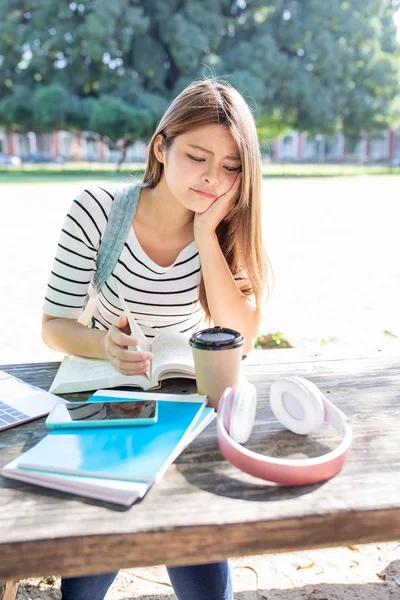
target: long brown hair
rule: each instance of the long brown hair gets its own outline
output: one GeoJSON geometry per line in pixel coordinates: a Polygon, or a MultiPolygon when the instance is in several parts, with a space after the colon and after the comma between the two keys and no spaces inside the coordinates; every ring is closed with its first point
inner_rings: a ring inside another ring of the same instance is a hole
{"type": "MultiPolygon", "coordinates": [[[[164,165],[157,160],[154,151],[154,145],[157,135],[163,134],[163,147],[166,152],[176,137],[195,128],[213,124],[225,125],[238,145],[242,168],[242,183],[240,196],[235,206],[228,215],[218,226],[216,232],[224,256],[233,275],[243,272],[250,282],[240,290],[247,295],[254,295],[256,309],[259,316],[269,285],[270,265],[262,243],[261,188],[261,167],[259,145],[254,118],[249,107],[240,93],[230,83],[212,78],[206,78],[192,83],[183,90],[169,106],[160,121],[149,143],[147,162],[142,186],[153,188],[160,182],[164,165]]],[[[199,298],[206,315],[207,321],[211,319],[203,278],[200,279],[199,298]]]]}

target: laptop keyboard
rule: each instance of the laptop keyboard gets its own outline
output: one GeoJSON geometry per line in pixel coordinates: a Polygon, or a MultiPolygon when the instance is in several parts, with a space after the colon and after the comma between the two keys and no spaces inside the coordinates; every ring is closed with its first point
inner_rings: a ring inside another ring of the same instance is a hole
{"type": "Polygon", "coordinates": [[[4,425],[8,425],[22,421],[27,419],[29,416],[19,411],[11,406],[0,401],[0,427],[4,425]]]}

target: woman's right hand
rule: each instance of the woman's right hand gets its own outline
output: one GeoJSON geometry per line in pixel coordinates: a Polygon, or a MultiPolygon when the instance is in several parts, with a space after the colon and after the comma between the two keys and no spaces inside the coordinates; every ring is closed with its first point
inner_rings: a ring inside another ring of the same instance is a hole
{"type": "Polygon", "coordinates": [[[137,346],[143,341],[138,337],[130,335],[130,330],[126,315],[121,315],[118,320],[108,331],[104,339],[104,347],[107,358],[118,371],[125,375],[145,374],[149,367],[149,362],[153,356],[152,353],[128,349],[128,347],[137,346]]]}

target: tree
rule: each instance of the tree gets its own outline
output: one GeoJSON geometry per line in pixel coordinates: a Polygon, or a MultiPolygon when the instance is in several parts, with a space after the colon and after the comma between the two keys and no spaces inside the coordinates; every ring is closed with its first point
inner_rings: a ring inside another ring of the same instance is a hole
{"type": "Polygon", "coordinates": [[[21,131],[25,132],[34,129],[33,112],[33,101],[30,88],[22,84],[16,84],[12,86],[11,91],[0,100],[0,123],[9,131],[21,131]]]}
{"type": "Polygon", "coordinates": [[[122,140],[121,157],[118,167],[125,161],[128,147],[136,141],[150,135],[154,125],[154,121],[149,111],[136,107],[131,106],[114,96],[102,95],[99,99],[91,100],[89,126],[90,130],[96,132],[111,145],[116,145],[119,140],[122,140]]]}
{"type": "Polygon", "coordinates": [[[271,132],[280,124],[312,133],[318,132],[329,134],[341,128],[347,135],[358,136],[363,130],[389,126],[393,117],[393,101],[399,90],[400,45],[396,41],[396,33],[393,21],[394,6],[390,0],[360,0],[324,2],[317,0],[279,0],[266,7],[264,2],[250,2],[242,10],[243,26],[237,29],[236,39],[221,56],[221,70],[244,71],[248,64],[248,76],[254,78],[248,88],[258,104],[258,111],[272,121],[271,132]]]}
{"type": "Polygon", "coordinates": [[[392,124],[400,112],[394,101],[399,92],[400,50],[392,17],[400,0],[269,0],[188,0],[86,0],[67,2],[63,0],[0,0],[0,126],[17,130],[65,128],[82,130],[93,129],[106,139],[114,140],[117,135],[129,141],[149,134],[169,101],[192,79],[214,74],[229,81],[246,97],[256,116],[262,138],[267,140],[288,128],[327,134],[340,130],[355,139],[365,130],[378,130],[392,124]],[[111,107],[116,115],[107,114],[104,107],[111,107]]]}

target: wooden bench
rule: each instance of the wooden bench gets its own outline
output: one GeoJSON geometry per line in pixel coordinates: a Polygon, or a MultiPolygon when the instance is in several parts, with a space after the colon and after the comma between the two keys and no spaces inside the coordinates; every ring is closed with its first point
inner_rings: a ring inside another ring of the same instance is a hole
{"type": "MultiPolygon", "coordinates": [[[[377,353],[373,356],[343,357],[289,349],[276,351],[254,351],[243,364],[248,379],[256,385],[258,392],[257,421],[248,447],[256,451],[283,456],[301,452],[312,456],[328,451],[332,441],[327,427],[311,437],[298,437],[277,425],[269,408],[268,393],[270,383],[280,375],[295,374],[310,379],[347,415],[354,432],[354,442],[349,461],[340,474],[324,484],[297,488],[278,487],[243,474],[224,460],[217,445],[215,421],[172,465],[160,483],[154,486],[142,501],[125,511],[115,506],[0,478],[0,580],[8,582],[31,576],[44,576],[56,573],[65,576],[101,573],[121,568],[162,564],[175,565],[209,562],[235,556],[400,539],[400,358],[377,353]]],[[[41,419],[0,433],[0,467],[36,443],[47,433],[41,419]]],[[[59,363],[0,366],[4,370],[44,389],[48,389],[59,363]]],[[[194,391],[194,383],[175,379],[162,386],[165,391],[194,391]]],[[[9,583],[2,587],[3,600],[12,598],[16,587],[9,583]]],[[[73,396],[86,399],[87,394],[73,396]]]]}

